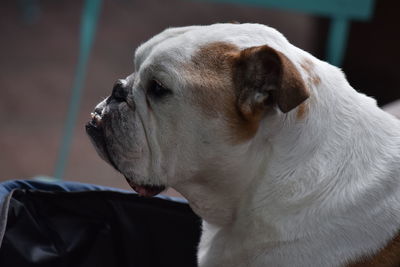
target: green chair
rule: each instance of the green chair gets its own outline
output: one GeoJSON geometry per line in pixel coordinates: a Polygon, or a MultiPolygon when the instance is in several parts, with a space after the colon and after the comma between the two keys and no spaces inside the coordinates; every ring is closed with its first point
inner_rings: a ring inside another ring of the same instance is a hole
{"type": "Polygon", "coordinates": [[[197,0],[200,1],[206,1],[231,3],[270,8],[283,9],[301,12],[330,18],[331,22],[326,50],[326,60],[332,64],[339,67],[342,63],[345,52],[350,22],[352,20],[359,20],[364,21],[369,20],[372,16],[374,5],[374,0],[197,0]]]}
{"type": "Polygon", "coordinates": [[[89,58],[93,43],[100,14],[102,4],[102,0],[85,0],[84,3],[81,20],[80,35],[79,52],[78,59],[75,71],[75,75],[65,124],[61,144],[56,163],[54,177],[58,180],[62,180],[65,173],[73,137],[73,132],[75,128],[79,110],[89,58]]]}

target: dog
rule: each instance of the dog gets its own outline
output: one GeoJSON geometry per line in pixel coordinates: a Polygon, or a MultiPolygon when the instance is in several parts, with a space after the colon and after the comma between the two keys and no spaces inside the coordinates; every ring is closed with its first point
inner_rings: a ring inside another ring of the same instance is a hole
{"type": "Polygon", "coordinates": [[[156,195],[169,186],[184,195],[193,210],[203,219],[201,240],[198,249],[198,263],[200,267],[325,266],[400,266],[400,121],[377,107],[375,100],[353,89],[340,69],[318,59],[289,43],[283,35],[273,28],[258,24],[225,24],[168,28],[137,48],[134,59],[134,73],[116,82],[110,96],[96,106],[86,129],[99,155],[123,175],[131,186],[139,195],[148,197],[156,195]]]}

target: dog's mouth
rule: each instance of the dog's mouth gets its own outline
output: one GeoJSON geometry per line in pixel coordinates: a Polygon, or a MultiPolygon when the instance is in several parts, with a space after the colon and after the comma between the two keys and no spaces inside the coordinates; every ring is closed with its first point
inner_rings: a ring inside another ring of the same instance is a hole
{"type": "Polygon", "coordinates": [[[91,118],[91,121],[88,123],[90,124],[95,127],[97,127],[95,128],[101,127],[102,121],[102,119],[101,114],[96,111],[90,114],[91,118]]]}
{"type": "Polygon", "coordinates": [[[166,187],[161,185],[160,186],[150,185],[140,185],[135,183],[127,178],[126,179],[131,188],[141,196],[146,197],[151,197],[157,195],[166,189],[166,187]]]}
{"type": "MultiPolygon", "coordinates": [[[[109,153],[103,131],[103,122],[101,114],[95,111],[95,112],[91,113],[91,119],[86,125],[86,131],[90,138],[90,139],[94,146],[100,157],[114,167],[118,172],[122,173],[118,168],[109,153]]],[[[146,185],[138,184],[134,182],[127,178],[125,178],[133,190],[137,192],[140,196],[147,197],[151,197],[156,195],[160,193],[166,189],[166,187],[162,185],[158,186],[154,185],[146,185]]]]}
{"type": "Polygon", "coordinates": [[[91,141],[100,157],[111,165],[118,171],[119,171],[108,150],[102,127],[103,122],[100,114],[96,112],[92,112],[94,113],[91,113],[91,119],[85,126],[87,134],[89,135],[91,141]]]}

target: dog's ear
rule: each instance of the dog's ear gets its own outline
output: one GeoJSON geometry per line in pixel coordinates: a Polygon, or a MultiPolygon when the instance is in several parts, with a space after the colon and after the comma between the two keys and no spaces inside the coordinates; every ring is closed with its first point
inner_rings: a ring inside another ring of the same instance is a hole
{"type": "Polygon", "coordinates": [[[309,97],[309,91],[295,66],[285,55],[266,45],[253,47],[242,50],[239,55],[235,57],[234,74],[234,80],[235,84],[239,110],[241,111],[245,118],[258,117],[262,115],[267,106],[276,104],[282,112],[286,113],[299,105],[309,97]]]}

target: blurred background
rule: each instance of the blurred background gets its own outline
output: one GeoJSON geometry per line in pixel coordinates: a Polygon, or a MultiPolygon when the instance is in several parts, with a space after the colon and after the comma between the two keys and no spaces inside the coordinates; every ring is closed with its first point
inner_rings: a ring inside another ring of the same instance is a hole
{"type": "MultiPolygon", "coordinates": [[[[53,176],[63,134],[78,57],[81,20],[84,0],[1,0],[0,8],[0,180],[31,178],[38,175],[53,176]]],[[[326,49],[332,17],[300,10],[254,5],[243,3],[231,3],[227,0],[222,3],[182,0],[104,0],[101,7],[97,28],[84,81],[83,92],[70,152],[65,170],[64,180],[85,182],[128,189],[125,179],[98,157],[85,133],[84,126],[93,107],[110,93],[115,80],[126,76],[133,71],[133,50],[140,44],[167,27],[232,21],[261,23],[277,28],[295,45],[322,59],[327,58],[326,49]]],[[[340,64],[352,87],[375,98],[381,106],[400,98],[399,74],[400,50],[400,40],[399,19],[400,1],[390,0],[376,0],[373,6],[371,15],[363,20],[349,20],[348,37],[340,64]]],[[[354,1],[331,0],[348,4],[354,1]]]]}

